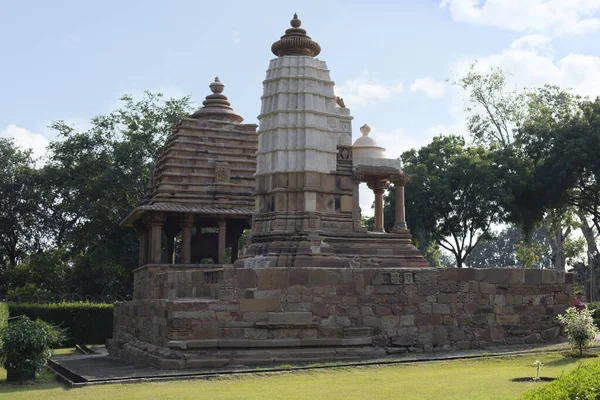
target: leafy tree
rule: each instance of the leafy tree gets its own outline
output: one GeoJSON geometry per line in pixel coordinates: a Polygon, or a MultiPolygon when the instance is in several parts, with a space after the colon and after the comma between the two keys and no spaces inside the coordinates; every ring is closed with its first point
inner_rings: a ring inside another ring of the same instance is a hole
{"type": "MultiPolygon", "coordinates": [[[[368,217],[364,216],[366,217],[362,217],[361,222],[362,227],[366,228],[369,231],[373,231],[374,229],[374,216],[368,217]]],[[[386,223],[386,229],[387,227],[387,221],[385,221],[386,223]]]]}
{"type": "MultiPolygon", "coordinates": [[[[427,245],[418,247],[423,251],[432,242],[451,253],[455,259],[457,267],[462,267],[466,258],[480,242],[490,239],[491,226],[499,221],[502,209],[497,173],[498,169],[492,153],[481,147],[466,147],[464,138],[457,136],[435,137],[432,143],[417,150],[411,150],[403,154],[404,170],[412,177],[406,188],[406,204],[408,223],[417,239],[427,245]]],[[[390,210],[394,200],[391,192],[386,198],[386,207],[390,210]]],[[[393,223],[393,219],[388,218],[389,223],[393,223]]]]}
{"type": "Polygon", "coordinates": [[[6,271],[14,267],[28,255],[39,249],[43,243],[43,229],[37,224],[42,215],[40,204],[41,195],[39,171],[35,168],[35,163],[30,150],[23,150],[16,146],[12,140],[0,138],[0,295],[6,288],[6,271]]]}
{"type": "Polygon", "coordinates": [[[522,144],[525,155],[531,159],[534,165],[535,190],[539,201],[529,205],[530,214],[540,216],[547,208],[560,209],[573,209],[572,215],[577,214],[581,228],[588,246],[589,259],[593,260],[597,252],[595,234],[600,226],[600,187],[599,183],[600,165],[597,155],[600,150],[600,100],[590,101],[582,100],[575,96],[559,92],[557,88],[547,87],[531,96],[533,107],[520,132],[518,139],[522,144]]]}
{"type": "Polygon", "coordinates": [[[453,81],[468,98],[465,109],[468,113],[467,126],[475,142],[504,153],[506,177],[505,188],[507,193],[512,193],[512,199],[506,206],[506,220],[516,223],[529,235],[539,223],[546,229],[553,252],[554,268],[564,269],[566,260],[563,247],[573,229],[568,210],[561,206],[554,208],[559,202],[552,204],[538,190],[540,182],[534,174],[538,166],[538,161],[548,156],[552,139],[551,128],[556,126],[558,121],[576,114],[581,98],[559,87],[547,85],[537,89],[513,89],[508,86],[505,73],[498,68],[493,68],[487,73],[479,73],[474,62],[463,76],[453,81]],[[533,147],[536,153],[535,157],[530,157],[533,147]]]}
{"type": "Polygon", "coordinates": [[[539,243],[535,242],[526,242],[522,241],[512,247],[514,247],[517,260],[520,262],[523,268],[530,268],[538,263],[544,250],[543,246],[539,243]]]}
{"type": "Polygon", "coordinates": [[[513,143],[515,134],[522,120],[525,106],[525,91],[508,88],[505,73],[499,68],[491,68],[489,73],[482,73],[477,71],[477,62],[470,64],[466,73],[451,82],[458,87],[469,97],[464,110],[469,114],[467,118],[467,127],[475,142],[481,145],[507,147],[513,143]]]}
{"type": "Polygon", "coordinates": [[[539,268],[549,265],[551,256],[550,251],[550,247],[544,231],[540,229],[536,230],[527,241],[522,232],[516,225],[508,225],[502,230],[494,234],[491,240],[481,243],[474,249],[465,263],[471,267],[482,268],[507,267],[520,265],[515,246],[522,244],[534,245],[540,249],[539,256],[535,266],[539,268]]]}
{"type": "MultiPolygon", "coordinates": [[[[9,271],[8,278],[13,289],[23,288],[14,292],[14,294],[23,293],[32,298],[44,296],[45,300],[60,300],[68,291],[68,282],[70,278],[71,270],[68,255],[63,249],[53,249],[45,251],[39,252],[32,255],[9,271]]],[[[19,294],[17,297],[23,297],[19,294]]]]}
{"type": "Polygon", "coordinates": [[[145,92],[143,99],[135,100],[130,96],[121,97],[122,106],[109,114],[92,118],[90,128],[83,132],[62,121],[54,122],[51,126],[61,139],[49,144],[49,161],[43,171],[45,182],[45,193],[44,204],[47,210],[49,230],[52,234],[53,244],[68,251],[73,264],[71,290],[82,294],[105,295],[123,294],[131,288],[130,271],[137,266],[138,240],[134,230],[119,227],[120,221],[143,200],[145,193],[145,182],[150,176],[172,127],[191,111],[189,97],[164,100],[161,95],[145,92]]]}

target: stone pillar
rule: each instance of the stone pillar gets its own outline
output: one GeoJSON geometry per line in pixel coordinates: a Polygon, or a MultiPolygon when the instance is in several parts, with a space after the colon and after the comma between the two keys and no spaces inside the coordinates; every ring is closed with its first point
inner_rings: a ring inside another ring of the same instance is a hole
{"type": "Polygon", "coordinates": [[[149,222],[150,228],[150,258],[149,262],[153,264],[161,264],[161,239],[162,227],[164,222],[164,218],[160,215],[155,215],[149,222]]]}
{"type": "Polygon", "coordinates": [[[374,230],[376,232],[384,232],[384,228],[383,205],[383,194],[385,190],[381,189],[374,190],[375,198],[375,207],[374,230]]]}
{"type": "Polygon", "coordinates": [[[402,233],[407,231],[407,226],[405,216],[405,208],[404,185],[409,182],[410,177],[406,174],[403,174],[398,176],[393,177],[393,182],[395,186],[395,193],[396,197],[395,204],[395,223],[393,228],[393,232],[402,233]]]}
{"type": "Polygon", "coordinates": [[[218,233],[218,264],[222,264],[225,262],[226,242],[226,220],[220,218],[218,228],[219,226],[218,233]]]}
{"type": "Polygon", "coordinates": [[[353,206],[352,210],[353,224],[353,231],[363,232],[367,230],[362,226],[362,218],[360,206],[359,188],[360,182],[361,184],[362,175],[358,173],[354,173],[353,177],[352,186],[352,192],[353,206]]]}
{"type": "Polygon", "coordinates": [[[368,187],[374,192],[375,198],[375,203],[374,226],[374,232],[385,232],[384,227],[384,218],[383,195],[385,188],[386,181],[372,181],[368,183],[368,187]]]}
{"type": "Polygon", "coordinates": [[[167,240],[167,255],[166,260],[167,264],[175,264],[175,248],[174,244],[175,240],[175,235],[171,234],[166,234],[167,240]]]}
{"type": "Polygon", "coordinates": [[[149,235],[147,230],[140,230],[139,233],[139,266],[142,266],[148,263],[148,241],[149,235]]]}
{"type": "Polygon", "coordinates": [[[194,222],[194,216],[191,214],[186,214],[183,221],[182,230],[182,238],[181,261],[184,264],[191,264],[191,249],[192,229],[194,222]]]}

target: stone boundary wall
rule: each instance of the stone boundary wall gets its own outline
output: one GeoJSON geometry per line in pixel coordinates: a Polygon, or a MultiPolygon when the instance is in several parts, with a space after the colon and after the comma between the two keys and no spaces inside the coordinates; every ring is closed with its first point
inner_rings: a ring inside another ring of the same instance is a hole
{"type": "MultiPolygon", "coordinates": [[[[108,346],[111,353],[135,362],[143,359],[131,354],[149,353],[145,363],[181,368],[190,367],[185,354],[191,351],[233,351],[237,349],[262,349],[262,363],[271,356],[263,349],[284,348],[297,359],[302,353],[301,348],[317,348],[362,346],[394,353],[408,351],[438,351],[479,348],[498,345],[533,344],[557,339],[561,331],[556,319],[573,301],[572,275],[556,270],[490,269],[355,269],[321,268],[291,269],[285,268],[240,269],[224,266],[169,267],[156,265],[142,267],[135,272],[135,292],[133,301],[115,305],[114,338],[108,346]],[[155,360],[179,360],[172,364],[164,364],[155,360]]],[[[337,358],[314,354],[316,360],[337,358]]],[[[370,356],[364,352],[351,357],[370,356]]],[[[239,358],[239,352],[231,356],[239,358]]]]}

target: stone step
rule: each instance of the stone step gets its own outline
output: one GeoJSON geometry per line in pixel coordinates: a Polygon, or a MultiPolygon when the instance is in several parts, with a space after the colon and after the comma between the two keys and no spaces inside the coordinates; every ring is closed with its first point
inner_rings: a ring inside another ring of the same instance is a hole
{"type": "Polygon", "coordinates": [[[242,339],[220,339],[198,340],[172,340],[167,342],[166,346],[171,349],[178,349],[183,350],[194,349],[198,349],[245,348],[268,348],[318,346],[318,347],[353,346],[363,346],[372,344],[372,337],[357,337],[355,338],[309,338],[301,339],[297,338],[277,339],[260,340],[242,339]]]}

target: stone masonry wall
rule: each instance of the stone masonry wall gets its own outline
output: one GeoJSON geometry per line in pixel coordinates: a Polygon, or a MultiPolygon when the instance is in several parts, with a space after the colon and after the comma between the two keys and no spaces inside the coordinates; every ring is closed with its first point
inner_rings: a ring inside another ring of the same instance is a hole
{"type": "MultiPolygon", "coordinates": [[[[572,275],[552,270],[495,269],[332,269],[324,268],[290,269],[286,268],[238,269],[217,266],[190,268],[158,266],[146,266],[135,272],[135,300],[115,305],[115,348],[133,339],[164,349],[183,352],[195,349],[221,349],[265,347],[374,346],[390,353],[406,351],[433,351],[487,347],[493,345],[532,344],[556,339],[561,334],[555,316],[564,312],[572,301],[572,275]]],[[[176,352],[168,356],[177,359],[176,352]]]]}

